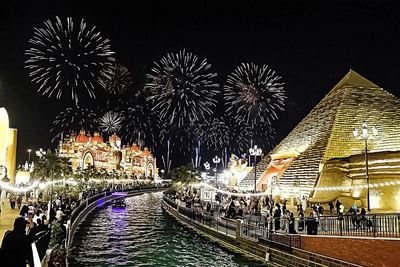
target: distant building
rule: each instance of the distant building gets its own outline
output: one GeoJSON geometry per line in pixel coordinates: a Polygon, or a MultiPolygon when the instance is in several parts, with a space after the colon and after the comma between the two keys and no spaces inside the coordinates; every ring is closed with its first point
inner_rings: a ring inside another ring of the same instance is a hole
{"type": "MultiPolygon", "coordinates": [[[[5,108],[0,107],[0,165],[5,166],[7,169],[8,176],[12,185],[15,181],[16,167],[16,160],[17,138],[17,129],[9,128],[9,119],[8,114],[5,108]]],[[[2,167],[0,171],[4,171],[2,167]]]]}
{"type": "MultiPolygon", "coordinates": [[[[377,135],[368,140],[368,160],[370,190],[371,209],[400,210],[400,99],[391,94],[355,72],[351,70],[275,148],[258,163],[258,174],[257,189],[268,192],[272,189],[275,196],[290,198],[294,198],[300,195],[309,197],[310,201],[325,203],[339,199],[347,207],[356,201],[360,205],[366,207],[367,188],[365,152],[366,143],[353,135],[355,128],[361,129],[363,122],[377,130],[377,135]],[[275,175],[277,183],[271,189],[271,180],[275,175]],[[322,190],[314,190],[315,187],[322,190]]],[[[241,182],[241,186],[251,189],[254,184],[254,172],[252,172],[241,182]]]]}
{"type": "Polygon", "coordinates": [[[156,165],[156,159],[152,154],[150,150],[146,147],[142,150],[135,144],[121,147],[121,139],[116,135],[110,135],[108,142],[104,142],[103,139],[97,131],[91,137],[90,132],[87,133],[82,129],[77,136],[73,134],[65,137],[58,143],[58,156],[69,158],[72,165],[73,170],[79,169],[86,169],[90,167],[94,167],[98,170],[103,169],[109,172],[115,171],[127,174],[129,178],[136,177],[136,178],[147,177],[158,177],[158,171],[156,165]]]}

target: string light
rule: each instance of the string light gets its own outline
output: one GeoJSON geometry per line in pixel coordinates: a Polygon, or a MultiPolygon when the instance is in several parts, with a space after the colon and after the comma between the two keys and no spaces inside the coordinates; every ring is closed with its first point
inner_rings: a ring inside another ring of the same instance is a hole
{"type": "MultiPolygon", "coordinates": [[[[195,188],[203,187],[225,194],[235,196],[243,196],[247,197],[254,196],[263,196],[271,194],[269,192],[255,193],[238,193],[227,191],[220,189],[218,189],[204,182],[193,185],[195,188]]],[[[311,190],[320,191],[343,191],[354,190],[367,189],[368,185],[355,185],[353,186],[346,186],[318,187],[314,187],[310,188],[311,190]]],[[[379,183],[373,183],[369,185],[370,188],[375,188],[391,186],[396,185],[400,185],[400,180],[396,180],[398,181],[383,182],[379,183]]]]}
{"type": "MultiPolygon", "coordinates": [[[[70,185],[75,186],[79,184],[77,181],[70,179],[66,180],[48,181],[47,182],[43,183],[42,183],[38,181],[33,182],[32,185],[27,186],[23,187],[17,187],[0,181],[0,187],[2,190],[11,191],[9,192],[19,193],[23,192],[24,193],[28,191],[36,189],[38,187],[42,190],[51,185],[51,184],[55,185],[60,184],[66,184],[70,185]]],[[[108,179],[104,180],[98,179],[90,179],[89,182],[102,183],[100,182],[105,181],[108,183],[120,183],[125,182],[144,181],[144,180],[123,179],[119,180],[108,179]]]]}

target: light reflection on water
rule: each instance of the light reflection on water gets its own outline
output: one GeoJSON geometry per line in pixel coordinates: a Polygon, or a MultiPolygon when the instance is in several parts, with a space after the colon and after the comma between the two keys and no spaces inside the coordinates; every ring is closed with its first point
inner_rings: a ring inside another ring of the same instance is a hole
{"type": "Polygon", "coordinates": [[[70,266],[175,266],[181,267],[216,266],[265,266],[239,255],[230,253],[178,223],[175,219],[164,212],[161,207],[162,193],[150,193],[132,197],[126,199],[127,208],[113,208],[109,205],[95,210],[82,223],[75,234],[74,244],[69,261],[70,266]]]}

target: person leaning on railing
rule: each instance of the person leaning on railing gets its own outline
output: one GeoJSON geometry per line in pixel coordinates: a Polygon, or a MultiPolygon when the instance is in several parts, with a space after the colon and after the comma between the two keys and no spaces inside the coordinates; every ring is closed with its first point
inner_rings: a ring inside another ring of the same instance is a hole
{"type": "Polygon", "coordinates": [[[310,235],[317,235],[318,228],[318,224],[314,215],[312,211],[309,216],[306,220],[307,234],[310,235]]]}

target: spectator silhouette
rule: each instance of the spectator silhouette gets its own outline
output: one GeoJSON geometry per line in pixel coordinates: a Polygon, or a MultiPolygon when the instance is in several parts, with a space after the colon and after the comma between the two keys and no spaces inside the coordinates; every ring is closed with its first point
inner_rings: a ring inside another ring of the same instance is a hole
{"type": "Polygon", "coordinates": [[[5,233],[4,238],[2,244],[2,254],[3,258],[1,262],[3,267],[4,266],[26,267],[26,263],[29,262],[31,267],[33,262],[32,252],[30,244],[30,238],[25,233],[26,226],[27,222],[24,218],[20,217],[15,219],[14,225],[14,229],[5,233]]]}

